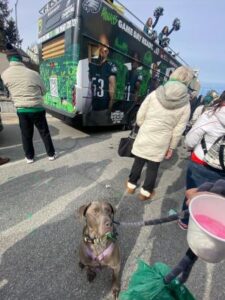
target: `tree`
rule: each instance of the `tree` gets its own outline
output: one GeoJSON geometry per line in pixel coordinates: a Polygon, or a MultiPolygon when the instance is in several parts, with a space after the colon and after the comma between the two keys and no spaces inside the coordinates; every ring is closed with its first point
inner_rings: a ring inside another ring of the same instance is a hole
{"type": "Polygon", "coordinates": [[[17,31],[16,25],[11,15],[12,10],[9,10],[8,4],[8,0],[0,0],[0,50],[4,49],[7,42],[12,44],[13,45],[21,45],[22,40],[19,39],[19,35],[17,31]]]}

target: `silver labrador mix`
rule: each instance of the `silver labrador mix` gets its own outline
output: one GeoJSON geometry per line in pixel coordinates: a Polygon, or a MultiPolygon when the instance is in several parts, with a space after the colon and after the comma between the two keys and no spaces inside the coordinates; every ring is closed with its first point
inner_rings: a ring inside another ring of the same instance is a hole
{"type": "Polygon", "coordinates": [[[86,222],[83,231],[83,237],[80,245],[79,252],[80,260],[79,265],[82,269],[86,268],[88,282],[92,282],[96,275],[96,269],[103,267],[108,267],[113,270],[112,285],[112,292],[114,299],[117,299],[120,290],[119,275],[121,262],[120,259],[120,252],[118,244],[116,238],[116,233],[113,224],[114,210],[110,203],[95,201],[83,206],[79,208],[79,213],[81,217],[85,218],[86,222]]]}

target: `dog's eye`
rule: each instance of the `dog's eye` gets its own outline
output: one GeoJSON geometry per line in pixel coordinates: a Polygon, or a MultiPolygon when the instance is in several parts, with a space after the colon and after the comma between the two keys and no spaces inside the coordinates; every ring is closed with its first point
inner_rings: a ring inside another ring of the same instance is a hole
{"type": "Polygon", "coordinates": [[[104,210],[107,214],[111,214],[111,209],[107,208],[104,209],[104,210]]]}
{"type": "Polygon", "coordinates": [[[99,208],[95,208],[94,211],[95,214],[99,213],[100,209],[99,208]]]}

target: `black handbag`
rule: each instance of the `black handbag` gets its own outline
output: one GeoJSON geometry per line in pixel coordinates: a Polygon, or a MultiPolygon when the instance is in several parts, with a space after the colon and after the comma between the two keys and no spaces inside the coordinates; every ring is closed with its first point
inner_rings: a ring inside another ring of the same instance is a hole
{"type": "Polygon", "coordinates": [[[121,138],[120,141],[118,149],[118,152],[119,156],[124,157],[133,157],[135,156],[131,153],[133,145],[133,144],[137,135],[139,127],[135,124],[133,128],[128,137],[124,138],[121,138]]]}

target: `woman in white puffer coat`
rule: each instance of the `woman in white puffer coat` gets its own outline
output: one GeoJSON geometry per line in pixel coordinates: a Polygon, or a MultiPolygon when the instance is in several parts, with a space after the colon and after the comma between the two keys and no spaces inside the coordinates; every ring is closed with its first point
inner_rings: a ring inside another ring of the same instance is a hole
{"type": "Polygon", "coordinates": [[[176,148],[189,119],[190,113],[190,108],[188,88],[194,77],[194,72],[187,67],[181,66],[172,73],[168,82],[163,86],[158,87],[156,90],[149,94],[143,102],[138,112],[136,122],[140,128],[134,143],[132,151],[135,157],[127,185],[127,193],[134,193],[144,165],[147,162],[147,170],[145,180],[140,192],[140,200],[146,200],[151,198],[153,192],[160,163],[164,158],[168,159],[171,158],[174,149],[176,148]]]}
{"type": "MultiPolygon", "coordinates": [[[[204,160],[204,156],[205,156],[202,144],[203,136],[205,140],[205,146],[208,151],[210,148],[219,137],[225,136],[225,90],[220,96],[213,106],[210,110],[204,112],[198,119],[186,136],[185,143],[188,148],[192,150],[190,160],[188,164],[186,176],[186,189],[188,190],[194,188],[196,188],[205,182],[209,182],[213,183],[220,179],[225,180],[225,171],[219,169],[213,168],[207,164],[204,160]]],[[[188,225],[188,217],[181,219],[178,223],[181,229],[187,229],[188,225]]],[[[186,202],[187,200],[185,197],[183,204],[182,210],[186,210],[187,208],[186,202]]]]}

